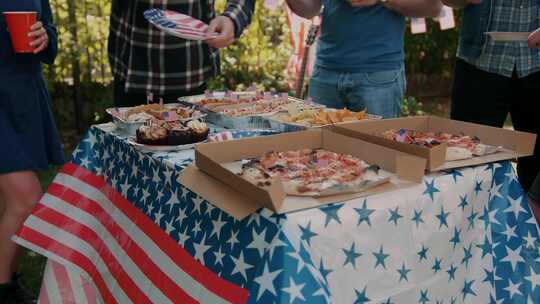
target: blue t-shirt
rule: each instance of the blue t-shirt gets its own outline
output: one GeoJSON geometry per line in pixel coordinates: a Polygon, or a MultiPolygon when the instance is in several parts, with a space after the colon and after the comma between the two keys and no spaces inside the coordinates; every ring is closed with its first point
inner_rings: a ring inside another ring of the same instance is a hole
{"type": "Polygon", "coordinates": [[[322,26],[317,53],[317,65],[327,69],[343,72],[370,72],[399,69],[403,65],[404,57],[404,42],[405,18],[401,15],[388,9],[382,5],[377,5],[365,8],[354,8],[345,0],[323,0],[324,6],[322,26]]]}

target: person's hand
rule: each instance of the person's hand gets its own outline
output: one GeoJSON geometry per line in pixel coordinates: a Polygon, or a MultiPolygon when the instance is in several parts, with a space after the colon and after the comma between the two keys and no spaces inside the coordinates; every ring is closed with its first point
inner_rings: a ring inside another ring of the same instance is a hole
{"type": "Polygon", "coordinates": [[[530,48],[533,48],[540,49],[540,28],[538,29],[532,33],[531,34],[528,39],[528,44],[530,48]]]}
{"type": "Polygon", "coordinates": [[[44,50],[48,47],[49,42],[49,38],[47,33],[41,22],[38,22],[31,26],[30,31],[28,34],[29,37],[33,37],[34,39],[30,42],[30,46],[34,47],[33,53],[36,54],[44,50]]]}
{"type": "Polygon", "coordinates": [[[215,36],[210,36],[211,38],[206,39],[205,42],[212,47],[217,48],[223,48],[228,46],[234,42],[235,38],[235,28],[234,24],[231,19],[225,16],[218,16],[211,21],[207,30],[207,35],[211,35],[218,34],[215,36]]]}
{"type": "Polygon", "coordinates": [[[379,3],[379,0],[347,0],[351,6],[356,7],[366,7],[373,6],[379,3]]]}

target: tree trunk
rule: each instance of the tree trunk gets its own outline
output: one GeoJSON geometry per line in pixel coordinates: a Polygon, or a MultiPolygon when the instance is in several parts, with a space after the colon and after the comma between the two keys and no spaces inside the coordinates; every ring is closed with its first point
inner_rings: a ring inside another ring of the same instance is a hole
{"type": "Polygon", "coordinates": [[[82,113],[81,100],[81,94],[80,89],[81,81],[80,77],[81,71],[79,58],[78,37],[77,25],[76,12],[76,0],[67,0],[68,12],[69,30],[71,34],[72,38],[71,63],[72,65],[73,91],[74,117],[75,115],[75,127],[78,134],[82,134],[84,130],[83,129],[82,113]]]}

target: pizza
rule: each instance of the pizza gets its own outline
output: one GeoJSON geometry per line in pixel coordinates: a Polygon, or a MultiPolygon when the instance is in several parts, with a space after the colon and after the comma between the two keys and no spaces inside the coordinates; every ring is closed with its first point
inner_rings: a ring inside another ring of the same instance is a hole
{"type": "Polygon", "coordinates": [[[478,156],[482,156],[498,152],[500,148],[495,146],[483,144],[477,136],[472,137],[462,133],[458,134],[453,134],[442,132],[425,132],[408,129],[398,129],[396,130],[390,130],[386,131],[382,134],[385,138],[404,143],[413,144],[429,148],[445,143],[447,144],[446,160],[451,161],[469,159],[478,156]]]}
{"type": "Polygon", "coordinates": [[[259,187],[266,187],[270,186],[274,178],[279,177],[287,194],[297,196],[325,196],[344,193],[359,192],[389,180],[380,174],[378,165],[370,165],[363,161],[350,155],[341,154],[320,149],[305,149],[296,151],[278,152],[273,151],[265,153],[262,157],[243,161],[242,170],[239,175],[259,187]]]}

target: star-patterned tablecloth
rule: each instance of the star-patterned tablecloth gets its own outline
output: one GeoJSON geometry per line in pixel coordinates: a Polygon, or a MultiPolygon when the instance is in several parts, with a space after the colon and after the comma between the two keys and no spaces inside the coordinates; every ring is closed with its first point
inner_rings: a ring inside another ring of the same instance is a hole
{"type": "MultiPolygon", "coordinates": [[[[135,149],[109,125],[91,128],[74,153],[72,162],[105,177],[109,184],[142,211],[204,266],[224,279],[249,290],[248,303],[540,303],[540,248],[538,228],[510,162],[503,162],[428,175],[417,186],[354,200],[346,203],[338,202],[322,207],[281,215],[263,209],[241,221],[236,220],[178,182],[179,173],[194,160],[192,150],[170,153],[143,153],[135,149]]],[[[240,132],[234,136],[249,136],[258,134],[240,132]]]]}

